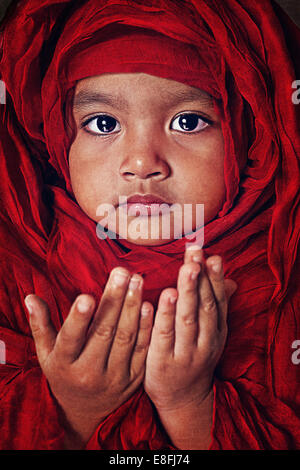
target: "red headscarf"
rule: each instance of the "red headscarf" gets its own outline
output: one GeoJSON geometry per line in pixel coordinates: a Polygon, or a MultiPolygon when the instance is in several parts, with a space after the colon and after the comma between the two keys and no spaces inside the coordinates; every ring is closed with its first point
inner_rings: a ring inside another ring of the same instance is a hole
{"type": "MultiPolygon", "coordinates": [[[[231,301],[228,320],[229,332],[227,344],[216,371],[212,449],[282,449],[300,447],[299,397],[297,393],[299,367],[291,361],[292,343],[300,337],[298,312],[300,307],[298,255],[299,223],[300,148],[297,117],[298,108],[292,102],[292,84],[299,69],[296,59],[300,44],[299,31],[282,11],[269,1],[225,0],[220,1],[134,0],[25,0],[10,11],[3,29],[1,76],[7,87],[7,105],[2,107],[0,154],[1,187],[0,228],[1,245],[0,338],[6,344],[6,364],[1,366],[1,449],[60,449],[64,444],[59,410],[38,364],[23,298],[34,292],[49,304],[54,325],[59,330],[77,294],[90,293],[99,301],[111,268],[122,265],[144,276],[145,298],[155,305],[163,288],[176,285],[178,270],[182,263],[186,240],[182,239],[157,247],[136,246],[124,240],[100,240],[96,234],[96,223],[85,215],[74,198],[69,177],[68,156],[71,140],[65,124],[66,105],[78,79],[106,72],[144,72],[180,81],[205,90],[211,94],[221,115],[225,147],[226,200],[217,217],[205,226],[204,255],[220,254],[224,260],[225,276],[235,280],[239,287],[231,301]],[[105,61],[105,50],[114,60],[105,61]],[[99,55],[99,43],[104,48],[99,55]]],[[[156,419],[150,402],[142,387],[133,396],[101,424],[87,445],[88,449],[159,449],[172,447],[156,419]]]]}

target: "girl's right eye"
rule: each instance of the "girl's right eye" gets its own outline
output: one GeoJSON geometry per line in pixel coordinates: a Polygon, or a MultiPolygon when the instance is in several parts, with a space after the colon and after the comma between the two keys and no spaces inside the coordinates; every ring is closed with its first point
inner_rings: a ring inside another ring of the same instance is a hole
{"type": "Polygon", "coordinates": [[[82,127],[86,129],[90,133],[97,135],[108,135],[120,131],[121,129],[120,123],[116,119],[109,115],[103,114],[104,115],[99,115],[95,117],[91,118],[83,123],[82,127]]]}

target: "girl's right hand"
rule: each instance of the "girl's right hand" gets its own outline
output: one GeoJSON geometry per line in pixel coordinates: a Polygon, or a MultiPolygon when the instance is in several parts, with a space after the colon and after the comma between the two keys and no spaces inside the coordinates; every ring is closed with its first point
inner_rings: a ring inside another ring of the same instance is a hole
{"type": "Polygon", "coordinates": [[[129,398],[142,382],[144,377],[146,356],[150,340],[153,318],[153,306],[148,302],[142,302],[142,290],[143,278],[136,274],[131,275],[126,269],[118,267],[112,270],[98,307],[94,315],[95,300],[89,295],[79,295],[71,308],[68,316],[58,334],[51,323],[49,310],[47,304],[37,296],[32,294],[26,297],[25,302],[30,314],[30,324],[39,362],[53,393],[63,410],[69,425],[69,445],[82,446],[89,438],[100,422],[129,398]]]}

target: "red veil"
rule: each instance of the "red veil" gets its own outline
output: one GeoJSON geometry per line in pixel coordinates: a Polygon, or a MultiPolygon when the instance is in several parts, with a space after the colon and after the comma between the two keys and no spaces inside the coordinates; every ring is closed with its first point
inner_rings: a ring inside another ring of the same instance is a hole
{"type": "MultiPolygon", "coordinates": [[[[292,85],[300,71],[295,59],[299,56],[300,32],[278,6],[269,1],[229,0],[23,0],[10,9],[2,29],[1,77],[7,88],[6,105],[1,105],[0,184],[0,258],[1,262],[0,295],[0,339],[6,346],[6,362],[0,366],[1,427],[0,448],[5,449],[62,449],[64,436],[59,409],[38,364],[24,301],[26,294],[35,293],[48,302],[55,327],[60,328],[76,296],[81,293],[90,293],[99,301],[110,271],[115,266],[122,265],[144,276],[145,298],[155,305],[163,288],[176,285],[178,270],[182,263],[186,239],[176,240],[166,245],[151,248],[132,245],[125,240],[99,239],[96,234],[96,224],[85,215],[73,197],[67,165],[70,140],[65,127],[65,97],[75,84],[68,73],[69,60],[106,36],[109,26],[145,28],[197,48],[205,63],[219,96],[225,147],[225,166],[226,200],[218,216],[205,227],[204,252],[206,256],[218,254],[224,259],[225,276],[235,280],[239,286],[231,301],[228,320],[229,334],[225,350],[216,370],[214,388],[214,413],[211,449],[300,449],[300,401],[297,389],[300,367],[292,359],[294,341],[300,339],[299,322],[300,299],[299,290],[299,162],[300,148],[297,120],[299,108],[292,102],[292,85]]],[[[87,445],[87,449],[164,449],[172,446],[156,417],[153,406],[141,386],[130,399],[101,423],[87,445]]],[[[160,69],[153,66],[153,74],[160,75],[160,69]]]]}

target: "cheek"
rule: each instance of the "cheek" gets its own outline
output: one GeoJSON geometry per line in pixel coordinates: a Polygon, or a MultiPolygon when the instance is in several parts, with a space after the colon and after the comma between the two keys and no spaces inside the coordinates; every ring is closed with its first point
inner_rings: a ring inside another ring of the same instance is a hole
{"type": "Polygon", "coordinates": [[[224,160],[225,156],[224,143],[222,132],[220,131],[215,139],[211,141],[209,146],[207,155],[208,159],[206,161],[208,164],[205,178],[206,182],[208,200],[210,200],[212,207],[218,210],[222,208],[220,207],[224,201],[226,190],[224,174],[224,160]]]}
{"type": "Polygon", "coordinates": [[[69,167],[71,183],[74,194],[77,201],[82,210],[94,220],[96,220],[96,214],[97,208],[101,203],[105,202],[109,193],[109,188],[106,183],[109,179],[106,167],[99,160],[99,158],[95,158],[96,153],[92,149],[88,149],[87,146],[80,142],[75,141],[70,148],[69,157],[69,167]]]}
{"type": "Polygon", "coordinates": [[[209,165],[205,173],[205,185],[206,191],[205,198],[206,202],[205,204],[206,212],[205,216],[206,222],[216,216],[221,209],[225,201],[226,195],[226,189],[224,173],[224,160],[225,156],[223,134],[220,132],[217,139],[211,142],[208,155],[209,160],[209,165]]]}
{"type": "Polygon", "coordinates": [[[224,165],[224,142],[221,130],[216,130],[202,138],[198,145],[194,145],[189,148],[189,156],[185,161],[185,174],[184,179],[186,188],[189,193],[194,195],[193,199],[200,199],[202,203],[216,205],[218,201],[222,200],[225,192],[224,165]]]}

